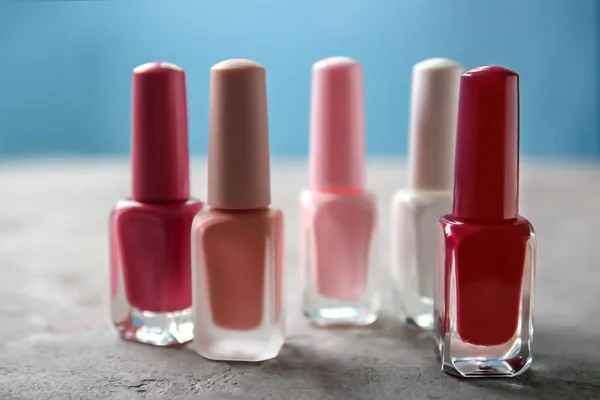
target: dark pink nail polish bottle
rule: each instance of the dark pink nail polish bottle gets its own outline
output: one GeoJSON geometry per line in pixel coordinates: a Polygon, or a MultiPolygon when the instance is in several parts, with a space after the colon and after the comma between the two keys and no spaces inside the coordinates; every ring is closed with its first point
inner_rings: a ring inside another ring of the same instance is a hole
{"type": "Polygon", "coordinates": [[[191,293],[190,236],[192,220],[204,203],[189,196],[189,161],[185,73],[179,66],[159,62],[142,65],[133,70],[132,161],[132,197],[119,201],[111,213],[110,222],[111,316],[114,326],[124,339],[160,346],[178,345],[193,339],[193,326],[191,316],[191,293]]]}

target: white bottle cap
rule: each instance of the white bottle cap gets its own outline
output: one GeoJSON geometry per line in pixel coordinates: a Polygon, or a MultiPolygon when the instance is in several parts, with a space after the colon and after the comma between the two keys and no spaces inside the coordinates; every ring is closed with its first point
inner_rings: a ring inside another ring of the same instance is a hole
{"type": "Polygon", "coordinates": [[[464,70],[463,66],[449,59],[433,58],[414,64],[412,75],[411,109],[410,120],[409,173],[409,187],[416,190],[439,191],[452,191],[453,181],[454,159],[460,78],[464,70]]]}

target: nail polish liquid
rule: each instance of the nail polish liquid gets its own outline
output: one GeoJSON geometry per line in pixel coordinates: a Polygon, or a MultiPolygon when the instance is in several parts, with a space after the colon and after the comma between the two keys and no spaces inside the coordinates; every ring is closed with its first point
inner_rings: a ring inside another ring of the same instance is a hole
{"type": "Polygon", "coordinates": [[[259,361],[276,357],[283,343],[283,300],[282,296],[283,282],[283,213],[279,210],[267,208],[245,211],[236,211],[208,209],[198,214],[194,224],[194,253],[195,267],[193,272],[196,328],[198,332],[195,347],[204,357],[216,360],[249,361],[259,361]]]}
{"type": "Polygon", "coordinates": [[[305,315],[316,325],[326,326],[333,325],[368,325],[376,320],[379,306],[379,300],[374,276],[377,254],[374,248],[376,223],[376,200],[373,194],[368,192],[339,195],[305,190],[301,195],[302,217],[302,267],[304,271],[304,303],[305,315]]]}
{"type": "Polygon", "coordinates": [[[493,66],[479,68],[466,72],[461,79],[457,136],[454,199],[452,213],[440,219],[440,262],[436,285],[435,309],[438,346],[442,368],[446,372],[464,377],[513,377],[521,374],[529,368],[532,362],[534,278],[535,272],[536,242],[532,225],[518,214],[519,132],[519,78],[516,73],[501,67],[493,66]]]}
{"type": "Polygon", "coordinates": [[[266,83],[265,69],[260,65],[248,60],[226,60],[211,68],[211,84],[208,183],[208,206],[196,216],[192,230],[193,298],[194,336],[193,349],[207,359],[230,361],[263,361],[277,356],[284,342],[283,255],[284,218],[281,211],[270,206],[270,183],[266,83]]]}
{"type": "Polygon", "coordinates": [[[393,282],[393,311],[404,322],[429,330],[433,328],[433,303],[437,254],[439,218],[451,212],[456,122],[460,76],[464,70],[461,65],[451,60],[435,58],[414,64],[412,78],[411,115],[409,154],[408,187],[399,190],[392,199],[391,214],[391,274],[393,282]]]}
{"type": "Polygon", "coordinates": [[[363,89],[362,84],[362,68],[357,62],[348,58],[334,57],[317,62],[313,67],[310,168],[310,188],[302,192],[300,200],[301,226],[301,264],[303,275],[303,303],[305,316],[316,326],[358,326],[372,324],[379,314],[380,302],[376,279],[377,252],[376,247],[377,203],[374,194],[364,189],[365,171],[363,89]]]}
{"type": "Polygon", "coordinates": [[[110,216],[111,315],[114,326],[124,339],[160,346],[178,345],[192,340],[190,241],[190,230],[194,216],[203,206],[202,202],[189,197],[189,177],[185,81],[184,72],[179,67],[164,63],[143,64],[134,70],[133,141],[132,159],[133,181],[133,197],[118,202],[110,216]]]}

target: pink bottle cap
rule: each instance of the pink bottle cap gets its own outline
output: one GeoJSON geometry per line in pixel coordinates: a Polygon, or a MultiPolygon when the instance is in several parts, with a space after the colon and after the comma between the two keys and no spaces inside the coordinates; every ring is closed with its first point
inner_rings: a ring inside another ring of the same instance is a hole
{"type": "Polygon", "coordinates": [[[132,151],[132,172],[133,178],[132,199],[142,202],[169,202],[184,201],[189,198],[189,163],[186,94],[185,75],[184,70],[174,64],[155,62],[139,66],[133,70],[132,151]]]}
{"type": "Polygon", "coordinates": [[[251,209],[264,208],[270,206],[270,173],[266,73],[263,66],[250,60],[234,59],[218,63],[211,68],[209,120],[208,189],[207,204],[214,208],[229,209],[251,209]]]}
{"type": "Polygon", "coordinates": [[[414,65],[412,75],[411,111],[410,122],[409,177],[409,187],[416,190],[451,191],[453,187],[453,173],[459,90],[461,75],[465,69],[461,65],[451,60],[440,58],[424,60],[414,65]]]}
{"type": "Polygon", "coordinates": [[[357,61],[344,57],[331,57],[313,64],[310,134],[309,183],[311,189],[317,191],[350,191],[361,191],[365,184],[364,94],[362,68],[357,61]]]}

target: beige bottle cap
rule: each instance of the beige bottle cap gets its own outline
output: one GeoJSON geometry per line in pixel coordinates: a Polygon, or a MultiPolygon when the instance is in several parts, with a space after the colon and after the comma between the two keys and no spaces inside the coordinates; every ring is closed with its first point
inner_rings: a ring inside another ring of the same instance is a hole
{"type": "Polygon", "coordinates": [[[433,58],[414,64],[412,75],[411,109],[410,120],[409,177],[409,187],[418,190],[438,190],[443,191],[452,190],[453,183],[454,158],[460,78],[464,70],[463,66],[451,60],[440,58],[433,58]]]}
{"type": "Polygon", "coordinates": [[[266,73],[263,66],[253,61],[241,59],[233,59],[219,62],[211,68],[210,87],[209,122],[208,179],[207,204],[211,207],[225,209],[252,209],[268,207],[270,203],[270,175],[266,73]]]}

